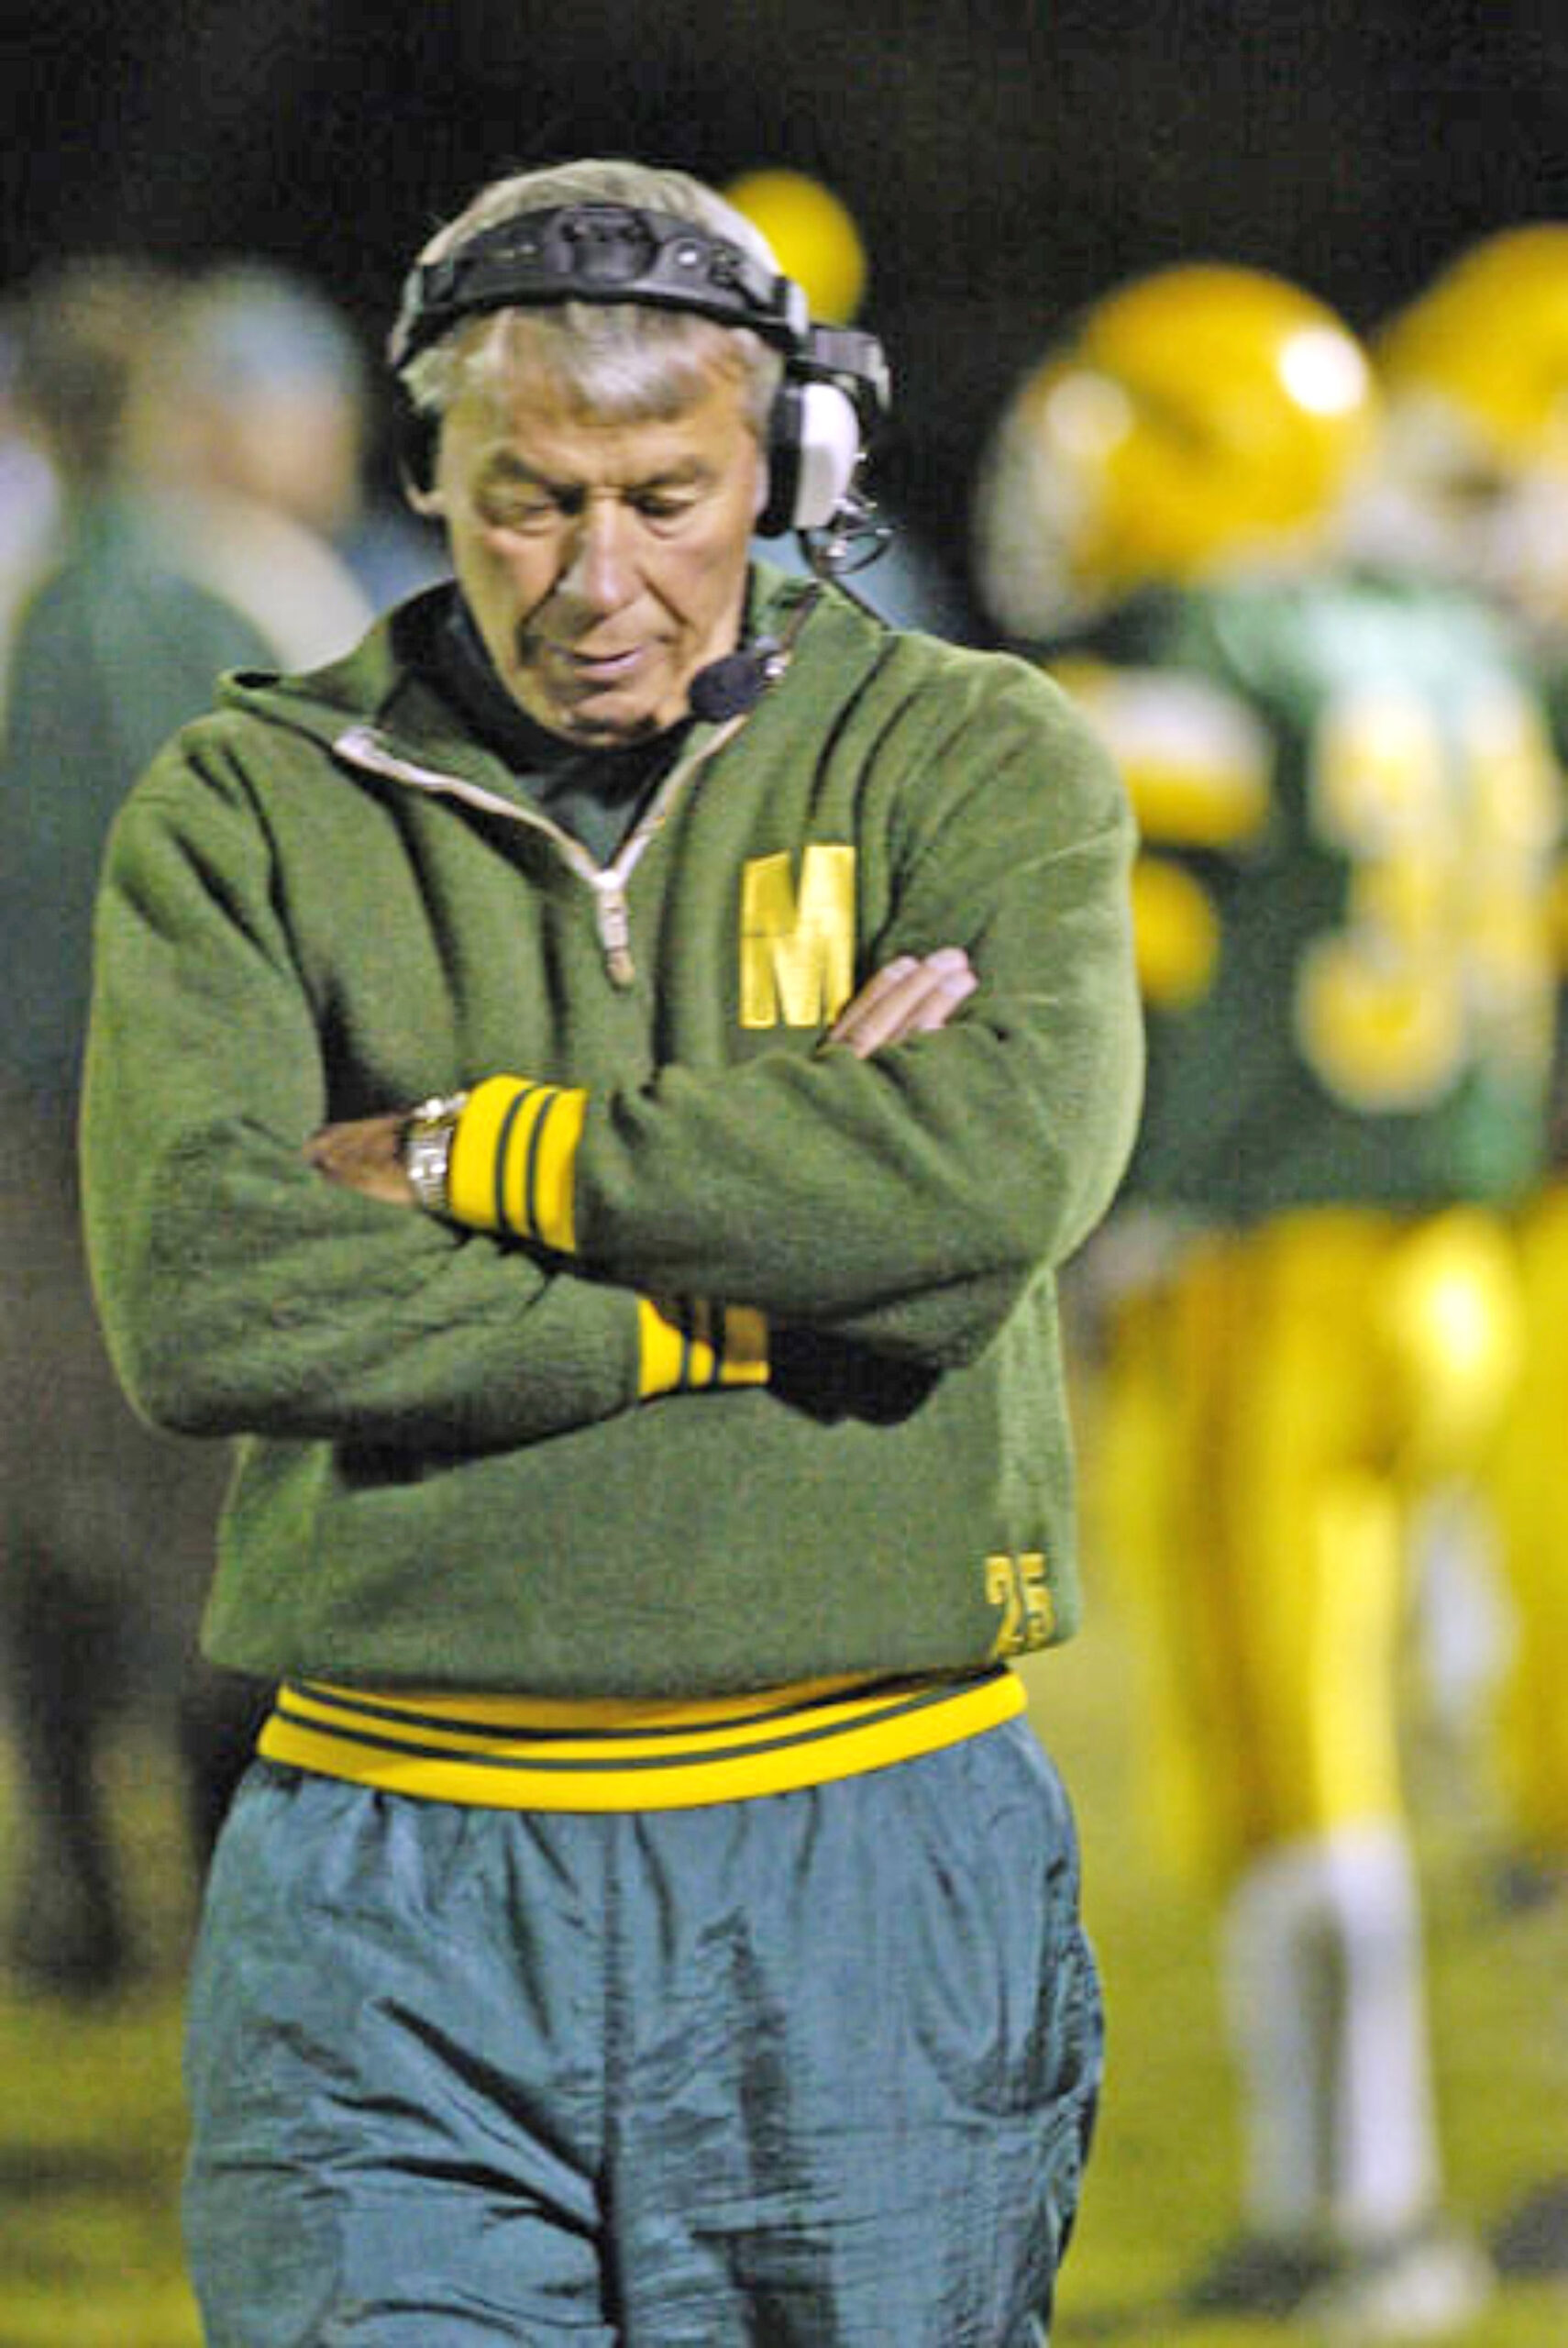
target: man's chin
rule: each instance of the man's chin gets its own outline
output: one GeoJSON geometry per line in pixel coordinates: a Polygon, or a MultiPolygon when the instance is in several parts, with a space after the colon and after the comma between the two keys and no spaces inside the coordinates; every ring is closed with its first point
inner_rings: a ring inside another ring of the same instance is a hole
{"type": "Polygon", "coordinates": [[[620,713],[579,708],[553,714],[546,722],[549,730],[561,737],[583,747],[610,749],[631,747],[664,731],[668,723],[649,713],[620,713]]]}
{"type": "Polygon", "coordinates": [[[606,692],[557,701],[539,719],[551,731],[587,747],[627,747],[646,741],[683,721],[689,714],[683,695],[677,702],[666,699],[650,705],[646,699],[606,692]]]}

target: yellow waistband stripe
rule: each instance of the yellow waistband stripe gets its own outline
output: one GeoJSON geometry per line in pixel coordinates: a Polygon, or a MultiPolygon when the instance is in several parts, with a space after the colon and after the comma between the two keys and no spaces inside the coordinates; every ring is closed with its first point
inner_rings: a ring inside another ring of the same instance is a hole
{"type": "Polygon", "coordinates": [[[823,1681],[703,1703],[604,1701],[372,1690],[318,1682],[286,1682],[261,1733],[257,1751],[266,1759],[403,1795],[480,1807],[602,1811],[690,1807],[791,1790],[845,1778],[941,1749],[1010,1719],[1025,1707],[1023,1685],[1010,1669],[999,1667],[968,1678],[823,1681]]]}

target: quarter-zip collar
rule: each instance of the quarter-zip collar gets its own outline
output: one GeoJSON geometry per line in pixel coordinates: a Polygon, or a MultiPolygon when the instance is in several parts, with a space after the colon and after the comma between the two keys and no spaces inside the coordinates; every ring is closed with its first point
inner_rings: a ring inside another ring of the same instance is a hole
{"type": "MultiPolygon", "coordinates": [[[[747,712],[718,723],[691,722],[680,754],[608,865],[601,865],[569,830],[514,792],[505,760],[464,726],[449,697],[442,692],[432,636],[443,624],[458,590],[446,581],[394,610],[348,659],[308,675],[285,679],[245,671],[223,681],[220,701],[325,742],[344,766],[523,826],[546,838],[572,875],[591,892],[606,972],[616,988],[635,981],[626,892],[632,876],[650,843],[701,773],[756,713],[747,712]]],[[[777,623],[806,590],[801,582],[753,569],[748,630],[777,623]]]]}
{"type": "Polygon", "coordinates": [[[627,988],[635,980],[626,892],[633,871],[652,839],[702,769],[743,726],[745,717],[740,716],[703,730],[666,778],[610,865],[600,866],[580,841],[540,808],[516,801],[469,779],[415,762],[371,724],[350,725],[334,739],[334,751],[346,764],[537,831],[549,840],[572,872],[593,891],[598,930],[607,972],[614,986],[627,988]]]}

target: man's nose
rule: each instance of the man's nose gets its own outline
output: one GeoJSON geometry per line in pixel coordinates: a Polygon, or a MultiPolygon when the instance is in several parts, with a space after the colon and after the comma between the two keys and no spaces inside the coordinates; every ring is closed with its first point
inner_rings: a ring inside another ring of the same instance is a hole
{"type": "Polygon", "coordinates": [[[613,500],[589,499],[574,522],[560,583],[562,591],[591,611],[610,611],[626,599],[632,570],[628,516],[613,500]]]}

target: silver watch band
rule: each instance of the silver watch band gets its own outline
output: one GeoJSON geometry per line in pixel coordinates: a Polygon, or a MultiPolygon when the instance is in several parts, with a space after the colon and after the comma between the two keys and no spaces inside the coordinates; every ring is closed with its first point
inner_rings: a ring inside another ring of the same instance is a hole
{"type": "Polygon", "coordinates": [[[439,1216],[447,1212],[449,1163],[456,1127],[468,1098],[466,1091],[452,1095],[435,1096],[418,1104],[407,1114],[402,1136],[401,1154],[404,1172],[421,1209],[439,1216]]]}

